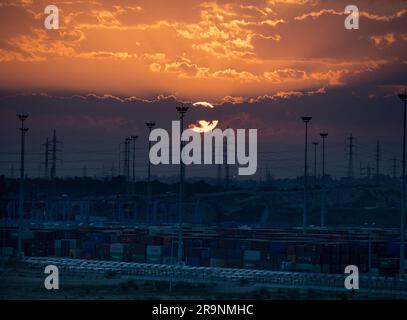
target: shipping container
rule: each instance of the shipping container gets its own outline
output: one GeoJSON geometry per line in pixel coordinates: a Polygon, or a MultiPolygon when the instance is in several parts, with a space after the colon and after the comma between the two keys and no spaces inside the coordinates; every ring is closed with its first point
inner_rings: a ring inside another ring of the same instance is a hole
{"type": "Polygon", "coordinates": [[[287,256],[287,261],[294,263],[296,262],[296,255],[294,254],[290,254],[288,255],[287,256]]]}
{"type": "Polygon", "coordinates": [[[174,265],[178,262],[177,261],[176,257],[167,256],[163,256],[162,259],[163,264],[174,265]]]}
{"type": "Polygon", "coordinates": [[[130,261],[140,263],[145,263],[146,259],[145,260],[145,255],[143,254],[138,253],[134,253],[130,255],[130,261]]]}
{"type": "Polygon", "coordinates": [[[241,259],[228,259],[226,262],[226,267],[231,268],[240,268],[242,267],[242,263],[241,259]]]}
{"type": "Polygon", "coordinates": [[[96,259],[104,260],[108,260],[110,257],[110,245],[106,243],[102,244],[97,244],[96,247],[96,255],[95,253],[96,259]]]}
{"type": "Polygon", "coordinates": [[[123,255],[127,249],[128,248],[128,244],[120,243],[114,243],[110,244],[110,252],[113,254],[118,254],[123,255]]]}
{"type": "Polygon", "coordinates": [[[210,267],[224,267],[225,265],[225,260],[220,258],[210,258],[210,259],[209,263],[210,267]]]}
{"type": "Polygon", "coordinates": [[[111,252],[110,253],[110,259],[114,261],[122,261],[123,259],[123,255],[122,253],[114,252],[115,253],[111,252]]]}
{"type": "Polygon", "coordinates": [[[241,249],[231,249],[227,251],[227,253],[226,258],[228,259],[239,260],[243,257],[242,256],[243,253],[241,249]]]}
{"type": "Polygon", "coordinates": [[[261,258],[261,252],[257,250],[245,250],[243,256],[243,260],[246,261],[259,261],[261,258]]]}
{"type": "Polygon", "coordinates": [[[69,258],[73,259],[77,259],[80,258],[80,251],[81,253],[80,249],[70,249],[69,252],[69,258]]]}
{"type": "MultiPolygon", "coordinates": [[[[34,239],[35,233],[31,231],[25,231],[25,230],[21,232],[21,238],[24,240],[34,239]]],[[[11,237],[17,239],[18,237],[19,232],[17,231],[15,231],[11,233],[11,237]]]]}
{"type": "Polygon", "coordinates": [[[200,266],[200,258],[198,257],[190,257],[186,256],[185,261],[186,259],[186,265],[191,266],[200,266]]]}
{"type": "Polygon", "coordinates": [[[269,249],[271,253],[276,254],[285,254],[287,251],[287,243],[283,242],[271,242],[269,245],[269,249]]]}
{"type": "Polygon", "coordinates": [[[146,250],[147,257],[160,256],[161,256],[162,252],[162,246],[160,245],[147,245],[146,250]]]}

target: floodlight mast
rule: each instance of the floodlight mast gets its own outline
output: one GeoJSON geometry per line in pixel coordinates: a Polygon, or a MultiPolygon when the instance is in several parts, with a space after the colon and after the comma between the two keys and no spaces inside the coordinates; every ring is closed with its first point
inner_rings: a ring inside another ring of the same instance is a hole
{"type": "Polygon", "coordinates": [[[311,121],[312,117],[308,116],[304,116],[300,118],[302,119],[302,120],[305,124],[305,147],[304,168],[304,193],[303,214],[303,233],[306,233],[307,229],[307,187],[308,167],[307,155],[308,151],[308,123],[311,121]]]}
{"type": "Polygon", "coordinates": [[[183,219],[183,193],[185,173],[185,169],[184,164],[182,160],[182,152],[183,146],[182,133],[184,129],[184,117],[189,108],[185,106],[179,106],[175,108],[178,112],[180,117],[181,131],[180,140],[180,173],[179,192],[178,215],[179,224],[178,237],[178,264],[182,266],[183,260],[183,239],[182,235],[183,231],[182,227],[183,219]]]}
{"type": "MultiPolygon", "coordinates": [[[[148,163],[147,182],[147,199],[146,204],[147,208],[146,213],[146,217],[147,223],[149,223],[150,215],[151,192],[151,165],[149,157],[149,154],[148,155],[148,163]]],[[[149,131],[149,135],[150,135],[152,130],[155,125],[155,123],[150,121],[145,123],[149,131]]],[[[148,153],[151,153],[150,152],[151,146],[151,142],[149,138],[148,139],[148,153]]]]}
{"type": "Polygon", "coordinates": [[[406,198],[406,156],[406,124],[407,118],[406,120],[407,112],[407,90],[403,93],[398,94],[399,99],[404,103],[403,129],[403,144],[402,167],[402,183],[401,206],[400,229],[400,252],[399,271],[400,275],[403,275],[405,271],[405,219],[406,201],[405,196],[406,198]]]}

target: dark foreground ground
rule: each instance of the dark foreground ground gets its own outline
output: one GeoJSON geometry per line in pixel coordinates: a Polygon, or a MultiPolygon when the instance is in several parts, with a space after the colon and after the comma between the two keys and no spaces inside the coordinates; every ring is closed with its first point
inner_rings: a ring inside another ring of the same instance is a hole
{"type": "Polygon", "coordinates": [[[12,299],[25,300],[29,299],[72,300],[155,300],[175,299],[210,300],[242,299],[267,300],[293,300],[326,299],[342,300],[357,299],[384,299],[392,297],[369,296],[362,293],[339,293],[319,292],[314,290],[284,289],[267,288],[260,286],[244,284],[214,283],[207,284],[201,283],[174,282],[162,281],[141,280],[131,276],[87,273],[68,273],[60,274],[60,290],[46,290],[44,286],[45,275],[39,270],[30,269],[26,267],[15,267],[11,268],[2,268],[0,276],[0,300],[7,300],[12,299]]]}

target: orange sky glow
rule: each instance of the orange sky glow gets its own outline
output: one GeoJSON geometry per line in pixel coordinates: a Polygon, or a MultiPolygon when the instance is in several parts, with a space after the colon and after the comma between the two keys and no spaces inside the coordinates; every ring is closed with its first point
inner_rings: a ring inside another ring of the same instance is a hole
{"type": "Polygon", "coordinates": [[[348,31],[343,26],[345,1],[292,0],[198,1],[161,0],[123,1],[84,0],[78,1],[52,1],[60,10],[60,30],[48,30],[44,28],[44,9],[49,1],[1,1],[0,6],[0,81],[2,90],[15,90],[29,92],[73,92],[107,94],[148,98],[160,95],[172,95],[191,101],[240,102],[268,95],[295,95],[297,91],[322,92],[327,88],[367,82],[371,73],[394,63],[407,64],[405,55],[407,38],[405,26],[407,10],[405,1],[353,1],[361,11],[360,30],[348,31]]]}

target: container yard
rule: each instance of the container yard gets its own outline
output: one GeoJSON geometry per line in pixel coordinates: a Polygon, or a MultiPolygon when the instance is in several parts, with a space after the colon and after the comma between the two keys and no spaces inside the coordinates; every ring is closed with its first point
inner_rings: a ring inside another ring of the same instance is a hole
{"type": "MultiPolygon", "coordinates": [[[[305,234],[299,229],[267,229],[245,228],[187,227],[183,228],[183,260],[185,266],[202,267],[219,267],[282,271],[289,271],[330,274],[342,274],[346,265],[357,265],[361,273],[384,276],[397,275],[399,247],[397,230],[388,229],[368,230],[347,228],[339,229],[314,229],[305,234]]],[[[135,228],[38,228],[23,232],[22,243],[25,257],[59,257],[75,259],[104,260],[155,264],[174,264],[177,260],[177,228],[170,226],[148,226],[135,228]]],[[[17,233],[13,227],[3,227],[1,231],[2,244],[1,248],[2,256],[12,257],[17,246],[17,233]]]]}

